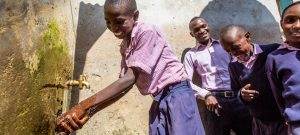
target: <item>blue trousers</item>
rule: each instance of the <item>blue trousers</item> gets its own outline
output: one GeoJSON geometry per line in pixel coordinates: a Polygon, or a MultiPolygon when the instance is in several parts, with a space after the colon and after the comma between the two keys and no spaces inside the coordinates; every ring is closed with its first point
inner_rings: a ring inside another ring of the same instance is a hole
{"type": "Polygon", "coordinates": [[[193,90],[189,86],[187,81],[183,81],[179,83],[175,83],[165,87],[163,91],[155,97],[155,98],[150,109],[149,115],[149,135],[205,135],[204,129],[201,120],[193,90]]]}

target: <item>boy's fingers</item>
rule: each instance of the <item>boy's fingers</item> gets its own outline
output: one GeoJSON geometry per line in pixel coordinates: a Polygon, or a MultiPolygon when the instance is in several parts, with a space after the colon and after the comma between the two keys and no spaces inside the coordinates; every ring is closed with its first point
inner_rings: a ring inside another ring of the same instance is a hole
{"type": "Polygon", "coordinates": [[[242,93],[245,94],[259,94],[259,92],[255,90],[243,90],[242,93]]]}
{"type": "Polygon", "coordinates": [[[67,115],[66,118],[69,123],[73,128],[75,130],[79,129],[79,127],[77,123],[75,122],[74,122],[73,118],[69,115],[67,115]]]}
{"type": "Polygon", "coordinates": [[[251,86],[251,84],[248,84],[244,86],[243,89],[248,90],[249,90],[249,89],[251,86]]]}
{"type": "Polygon", "coordinates": [[[210,105],[208,105],[207,108],[210,112],[212,110],[212,106],[210,105]]]}
{"type": "Polygon", "coordinates": [[[57,125],[58,125],[62,122],[64,121],[65,114],[62,115],[57,118],[57,125]]]}
{"type": "Polygon", "coordinates": [[[57,133],[57,135],[68,135],[68,133],[64,132],[61,132],[57,133]]]}
{"type": "Polygon", "coordinates": [[[68,133],[69,133],[73,132],[72,128],[67,124],[64,122],[61,123],[61,124],[64,129],[68,131],[68,133]]]}
{"type": "Polygon", "coordinates": [[[85,115],[80,121],[83,126],[90,118],[90,116],[89,115],[85,115]]]}
{"type": "Polygon", "coordinates": [[[76,115],[72,115],[73,120],[74,118],[75,123],[77,123],[79,127],[77,128],[81,128],[83,124],[81,124],[81,122],[77,116],[76,115]]]}
{"type": "Polygon", "coordinates": [[[89,119],[89,116],[88,115],[84,116],[81,120],[76,116],[74,114],[72,118],[74,119],[74,120],[79,126],[80,129],[89,119]]]}

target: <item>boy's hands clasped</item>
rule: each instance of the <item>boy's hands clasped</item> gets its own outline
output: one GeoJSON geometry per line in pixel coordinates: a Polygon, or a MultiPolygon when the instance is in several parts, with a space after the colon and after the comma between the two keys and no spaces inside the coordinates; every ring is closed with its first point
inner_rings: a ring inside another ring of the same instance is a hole
{"type": "Polygon", "coordinates": [[[257,97],[259,96],[259,92],[257,90],[253,90],[249,87],[251,87],[251,84],[249,84],[245,85],[241,90],[240,93],[243,100],[246,101],[250,102],[251,101],[257,97]]]}
{"type": "Polygon", "coordinates": [[[57,123],[57,129],[60,134],[68,134],[79,129],[88,121],[89,117],[89,116],[86,110],[83,109],[79,103],[78,105],[74,106],[71,110],[65,113],[59,117],[58,116],[57,123]]]}

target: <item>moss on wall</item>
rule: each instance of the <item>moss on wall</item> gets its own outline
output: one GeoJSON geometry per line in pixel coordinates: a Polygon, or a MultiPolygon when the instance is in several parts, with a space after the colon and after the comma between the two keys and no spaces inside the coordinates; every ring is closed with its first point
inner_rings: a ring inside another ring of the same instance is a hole
{"type": "MultiPolygon", "coordinates": [[[[0,77],[6,79],[1,79],[0,84],[0,97],[1,101],[0,106],[0,134],[14,134],[18,135],[29,134],[54,134],[55,119],[60,112],[62,107],[63,95],[63,90],[61,89],[51,88],[41,89],[44,84],[51,83],[62,83],[71,77],[71,68],[72,66],[65,37],[57,22],[53,20],[48,23],[46,28],[38,39],[35,44],[32,54],[38,57],[37,64],[37,69],[34,70],[26,68],[26,63],[24,60],[21,49],[17,44],[20,40],[14,35],[18,34],[17,31],[6,32],[1,34],[6,36],[6,38],[0,38],[0,44],[5,43],[8,47],[0,49],[1,54],[0,69],[4,69],[0,73],[0,77]],[[6,41],[10,38],[10,42],[6,41]]],[[[36,39],[34,36],[29,38],[36,39]]]]}
{"type": "Polygon", "coordinates": [[[36,72],[34,72],[33,77],[32,90],[38,91],[40,98],[40,105],[43,111],[43,121],[42,125],[38,126],[41,131],[51,131],[53,132],[55,120],[56,116],[60,113],[62,107],[63,95],[63,90],[61,89],[51,88],[41,89],[42,86],[49,83],[55,84],[59,83],[63,83],[69,79],[71,74],[71,64],[68,51],[67,43],[63,35],[60,30],[57,22],[53,20],[54,21],[50,21],[45,32],[42,37],[37,50],[37,54],[39,61],[38,68],[36,72]]]}

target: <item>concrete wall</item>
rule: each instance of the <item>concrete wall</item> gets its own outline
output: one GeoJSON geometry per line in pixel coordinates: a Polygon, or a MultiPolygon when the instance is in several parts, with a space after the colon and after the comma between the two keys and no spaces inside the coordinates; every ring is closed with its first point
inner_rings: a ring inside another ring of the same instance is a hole
{"type": "MultiPolygon", "coordinates": [[[[39,87],[46,83],[55,83],[62,82],[70,78],[78,78],[80,74],[86,74],[91,85],[91,89],[82,90],[72,89],[71,106],[92,95],[117,79],[120,65],[119,42],[107,29],[104,20],[103,7],[104,0],[20,0],[14,1],[0,0],[0,23],[0,73],[1,77],[0,86],[0,116],[0,134],[5,133],[17,134],[26,133],[30,134],[37,133],[52,134],[55,114],[62,107],[55,99],[64,100],[63,104],[68,105],[67,92],[52,89],[40,91],[39,87]],[[56,55],[49,55],[56,51],[46,46],[63,46],[64,50],[56,55]],[[39,52],[47,56],[42,64],[39,52]],[[51,37],[51,32],[58,32],[60,36],[51,37]],[[47,32],[49,37],[56,40],[44,40],[47,32]],[[46,51],[39,51],[41,46],[46,47],[46,51]],[[66,62],[68,58],[72,62],[66,62]],[[54,41],[63,41],[58,43],[54,41]]],[[[191,18],[199,15],[207,19],[213,29],[213,34],[216,39],[221,26],[232,23],[245,25],[253,35],[253,40],[260,43],[281,42],[281,36],[278,22],[279,18],[277,6],[275,1],[257,0],[175,0],[137,0],[141,20],[148,23],[156,24],[164,31],[167,38],[179,58],[186,48],[194,46],[194,40],[189,36],[188,23],[191,18]]],[[[80,135],[123,135],[148,134],[148,112],[152,99],[148,96],[141,96],[135,87],[117,102],[95,114],[85,126],[76,133],[80,135]]]]}

